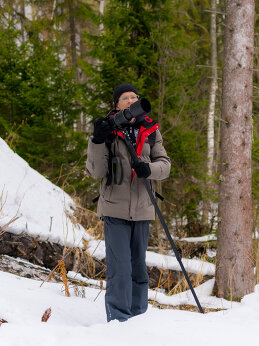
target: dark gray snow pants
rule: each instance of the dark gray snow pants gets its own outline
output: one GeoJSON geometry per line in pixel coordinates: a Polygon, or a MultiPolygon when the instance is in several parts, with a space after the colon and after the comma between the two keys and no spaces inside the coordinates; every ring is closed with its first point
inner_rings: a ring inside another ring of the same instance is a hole
{"type": "Polygon", "coordinates": [[[120,321],[124,321],[133,316],[143,313],[147,310],[148,302],[148,277],[145,259],[148,242],[149,228],[150,221],[131,221],[110,217],[104,217],[104,227],[106,250],[106,257],[107,269],[106,273],[107,281],[105,303],[108,323],[111,320],[116,319],[120,321]]]}

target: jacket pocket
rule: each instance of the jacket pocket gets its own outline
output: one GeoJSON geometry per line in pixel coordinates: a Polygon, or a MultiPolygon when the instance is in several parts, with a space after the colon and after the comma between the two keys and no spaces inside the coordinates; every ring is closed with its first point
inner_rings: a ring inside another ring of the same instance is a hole
{"type": "MultiPolygon", "coordinates": [[[[152,205],[152,202],[146,189],[142,181],[139,183],[139,187],[137,195],[137,208],[143,208],[144,210],[152,205]]],[[[150,188],[153,194],[153,189],[150,180],[147,180],[150,188]]]]}
{"type": "Polygon", "coordinates": [[[108,187],[106,184],[107,180],[106,178],[102,180],[100,187],[100,194],[103,199],[107,201],[110,201],[112,191],[113,187],[113,185],[109,185],[108,187]]]}
{"type": "Polygon", "coordinates": [[[111,202],[111,196],[113,188],[113,185],[106,186],[105,184],[105,188],[103,196],[104,200],[111,202]]]}

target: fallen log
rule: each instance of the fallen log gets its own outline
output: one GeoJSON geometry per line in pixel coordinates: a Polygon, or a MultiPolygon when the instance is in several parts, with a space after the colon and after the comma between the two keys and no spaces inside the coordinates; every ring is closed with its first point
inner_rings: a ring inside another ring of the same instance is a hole
{"type": "MultiPolygon", "coordinates": [[[[0,255],[7,255],[11,257],[24,259],[35,265],[38,265],[46,269],[45,274],[42,270],[34,277],[41,280],[45,280],[50,271],[56,267],[59,260],[63,259],[67,271],[79,272],[82,276],[93,279],[104,280],[106,267],[105,259],[99,260],[90,256],[85,249],[74,248],[70,248],[48,241],[44,241],[33,237],[25,233],[17,235],[7,232],[3,232],[0,237],[0,255]]],[[[181,271],[167,269],[163,270],[153,266],[148,268],[149,280],[149,288],[156,288],[158,285],[166,291],[164,292],[177,293],[189,288],[181,271]]],[[[9,268],[4,262],[0,260],[0,270],[7,271],[23,276],[30,277],[31,273],[25,270],[24,273],[21,273],[22,269],[9,268]]],[[[194,287],[199,285],[213,276],[203,276],[200,274],[195,274],[189,273],[190,279],[194,287]]]]}
{"type": "Polygon", "coordinates": [[[101,275],[105,272],[105,263],[94,258],[89,255],[86,250],[77,248],[70,248],[49,241],[44,241],[33,237],[25,233],[19,234],[19,235],[8,232],[3,232],[0,237],[0,255],[7,255],[16,258],[21,258],[27,260],[32,263],[38,265],[51,269],[55,268],[60,259],[64,260],[67,271],[73,271],[78,272],[87,277],[97,277],[101,275]]]}

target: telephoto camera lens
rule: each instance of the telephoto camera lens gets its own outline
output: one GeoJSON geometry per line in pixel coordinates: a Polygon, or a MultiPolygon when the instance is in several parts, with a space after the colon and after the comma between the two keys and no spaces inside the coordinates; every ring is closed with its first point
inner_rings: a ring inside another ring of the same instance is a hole
{"type": "Polygon", "coordinates": [[[132,118],[135,118],[139,116],[145,115],[151,112],[151,105],[149,101],[145,98],[141,98],[136,102],[130,105],[129,109],[127,109],[121,110],[108,118],[110,124],[112,128],[122,128],[129,125],[132,118]]]}

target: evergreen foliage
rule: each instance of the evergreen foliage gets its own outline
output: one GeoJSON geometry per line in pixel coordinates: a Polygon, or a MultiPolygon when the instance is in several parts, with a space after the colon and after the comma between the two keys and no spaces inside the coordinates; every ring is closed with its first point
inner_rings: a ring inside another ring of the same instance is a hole
{"type": "MultiPolygon", "coordinates": [[[[17,23],[9,22],[7,27],[2,27],[0,31],[0,131],[1,137],[6,138],[8,142],[16,152],[29,162],[31,166],[53,180],[61,175],[60,183],[62,184],[73,167],[79,163],[82,169],[84,161],[83,154],[86,144],[84,133],[74,132],[74,125],[81,111],[78,101],[80,94],[80,86],[76,85],[73,72],[66,67],[59,54],[59,48],[54,41],[40,40],[41,29],[37,22],[31,27],[30,36],[24,42],[20,42],[21,31],[17,29],[17,23]]],[[[72,175],[68,181],[75,186],[79,183],[77,175],[72,175]]]]}

